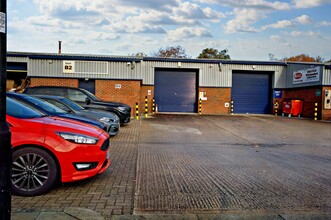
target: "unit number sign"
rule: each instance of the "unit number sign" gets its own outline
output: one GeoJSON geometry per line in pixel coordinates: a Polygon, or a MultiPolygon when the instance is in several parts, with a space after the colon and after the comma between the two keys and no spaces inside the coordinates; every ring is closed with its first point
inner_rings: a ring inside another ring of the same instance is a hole
{"type": "Polygon", "coordinates": [[[75,61],[63,61],[63,73],[75,73],[75,61]]]}

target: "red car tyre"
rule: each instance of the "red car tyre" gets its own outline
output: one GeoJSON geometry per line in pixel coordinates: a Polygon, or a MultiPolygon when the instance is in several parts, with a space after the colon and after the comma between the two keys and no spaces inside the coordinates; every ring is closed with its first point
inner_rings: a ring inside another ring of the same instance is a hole
{"type": "Polygon", "coordinates": [[[13,155],[12,178],[12,190],[13,194],[23,196],[31,196],[40,195],[45,193],[49,191],[57,180],[58,174],[57,164],[53,157],[49,153],[44,150],[38,148],[32,147],[26,147],[24,148],[14,149],[13,155]]]}

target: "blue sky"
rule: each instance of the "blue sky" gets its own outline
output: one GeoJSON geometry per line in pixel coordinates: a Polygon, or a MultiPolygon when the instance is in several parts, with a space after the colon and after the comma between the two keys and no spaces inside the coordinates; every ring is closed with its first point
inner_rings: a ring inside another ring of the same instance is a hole
{"type": "Polygon", "coordinates": [[[331,0],[293,0],[281,1],[259,0],[11,0],[7,2],[7,51],[32,52],[58,52],[58,41],[62,41],[62,53],[113,55],[127,56],[141,51],[150,56],[161,48],[179,45],[185,49],[187,54],[195,59],[204,48],[226,49],[233,60],[269,60],[269,53],[279,59],[304,53],[314,57],[319,56],[331,60],[331,0]]]}

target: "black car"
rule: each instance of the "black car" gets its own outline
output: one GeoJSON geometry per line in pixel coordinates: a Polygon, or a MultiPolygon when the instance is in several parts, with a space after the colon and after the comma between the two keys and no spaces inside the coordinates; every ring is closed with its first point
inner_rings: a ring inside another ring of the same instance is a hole
{"type": "Polygon", "coordinates": [[[99,121],[109,126],[109,135],[113,136],[117,134],[119,130],[120,124],[118,116],[114,113],[101,110],[91,109],[85,109],[85,108],[70,100],[64,97],[60,96],[41,95],[37,95],[33,97],[35,97],[40,98],[60,108],[68,113],[74,113],[78,115],[89,117],[99,121]]]}
{"type": "Polygon", "coordinates": [[[120,119],[120,124],[128,123],[130,122],[131,112],[131,107],[128,105],[122,103],[116,102],[103,101],[90,92],[84,89],[80,88],[69,87],[53,86],[37,86],[33,87],[29,87],[25,89],[24,93],[32,95],[49,95],[62,96],[67,98],[77,103],[86,108],[99,109],[104,110],[115,113],[120,119]]]}
{"type": "Polygon", "coordinates": [[[49,116],[56,116],[74,120],[89,124],[95,126],[96,126],[108,132],[109,128],[104,124],[100,122],[90,118],[81,116],[74,114],[68,113],[57,107],[41,99],[24,94],[22,94],[11,92],[7,92],[7,97],[11,98],[20,102],[40,112],[49,116]]]}

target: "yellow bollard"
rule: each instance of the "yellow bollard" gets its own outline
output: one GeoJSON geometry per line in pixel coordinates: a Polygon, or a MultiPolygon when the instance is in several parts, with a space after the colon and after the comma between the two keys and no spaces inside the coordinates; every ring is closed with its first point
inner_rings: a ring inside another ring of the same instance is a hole
{"type": "Polygon", "coordinates": [[[152,114],[155,114],[155,99],[153,96],[152,105],[152,114]]]}
{"type": "Polygon", "coordinates": [[[145,100],[145,118],[149,117],[148,116],[148,100],[146,95],[145,100]]]}
{"type": "Polygon", "coordinates": [[[136,102],[136,120],[139,120],[139,109],[138,102],[136,102]]]}
{"type": "Polygon", "coordinates": [[[318,118],[318,104],[316,101],[315,106],[314,112],[315,110],[314,115],[314,120],[317,120],[318,118]]]}

